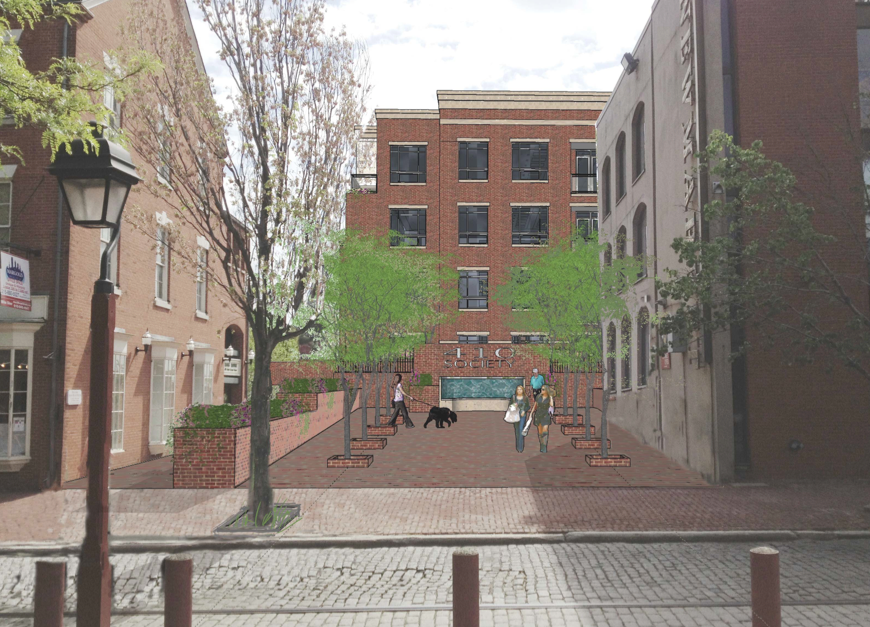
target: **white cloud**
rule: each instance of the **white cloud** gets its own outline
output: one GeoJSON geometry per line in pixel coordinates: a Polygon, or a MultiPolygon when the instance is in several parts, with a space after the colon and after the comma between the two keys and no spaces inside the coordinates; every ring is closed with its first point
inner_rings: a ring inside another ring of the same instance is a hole
{"type": "MultiPolygon", "coordinates": [[[[345,28],[350,37],[367,42],[372,63],[370,108],[437,108],[436,90],[489,89],[497,90],[610,91],[621,74],[620,60],[625,51],[632,51],[650,13],[653,0],[443,0],[327,0],[326,27],[345,28]]],[[[191,5],[195,28],[206,66],[221,94],[233,84],[218,54],[217,43],[191,5]]]]}

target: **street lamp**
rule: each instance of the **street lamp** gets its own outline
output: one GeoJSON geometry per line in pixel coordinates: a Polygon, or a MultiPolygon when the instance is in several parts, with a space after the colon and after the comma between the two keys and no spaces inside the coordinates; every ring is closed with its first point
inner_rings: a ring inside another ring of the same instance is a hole
{"type": "Polygon", "coordinates": [[[112,580],[108,543],[109,503],[109,471],[113,381],[112,362],[117,297],[108,270],[109,259],[117,244],[123,209],[131,187],[140,181],[128,152],[120,146],[105,139],[94,124],[94,135],[99,149],[96,153],[92,147],[86,152],[84,142],[78,139],[60,149],[48,171],[57,178],[74,224],[88,228],[112,228],[112,236],[102,255],[99,278],[95,283],[91,306],[91,355],[87,468],[88,472],[86,534],[82,545],[79,564],[77,599],[77,624],[99,627],[110,627],[112,580]]]}

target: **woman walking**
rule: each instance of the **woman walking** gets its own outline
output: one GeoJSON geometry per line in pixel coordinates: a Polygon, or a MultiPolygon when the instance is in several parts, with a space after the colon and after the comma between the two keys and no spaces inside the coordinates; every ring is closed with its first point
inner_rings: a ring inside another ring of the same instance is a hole
{"type": "Polygon", "coordinates": [[[516,440],[516,450],[521,453],[524,449],[524,436],[522,432],[526,422],[526,417],[530,407],[530,403],[524,392],[524,387],[520,384],[516,389],[510,400],[510,405],[515,406],[519,412],[520,420],[514,424],[516,440]]]}
{"type": "Polygon", "coordinates": [[[532,414],[538,433],[540,445],[540,452],[546,453],[549,435],[548,431],[551,423],[551,417],[554,412],[554,403],[551,395],[549,386],[544,385],[541,390],[540,394],[536,398],[532,408],[532,414]]]}
{"type": "Polygon", "coordinates": [[[402,387],[402,375],[398,373],[395,375],[398,380],[395,386],[394,397],[395,408],[388,426],[395,426],[399,413],[401,410],[406,428],[414,428],[415,425],[411,422],[404,400],[405,396],[406,396],[412,400],[417,400],[410,396],[405,394],[402,387]]]}

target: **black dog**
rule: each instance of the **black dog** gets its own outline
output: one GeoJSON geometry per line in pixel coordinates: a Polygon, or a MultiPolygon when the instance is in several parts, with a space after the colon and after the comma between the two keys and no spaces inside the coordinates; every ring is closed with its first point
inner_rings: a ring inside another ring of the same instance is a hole
{"type": "Polygon", "coordinates": [[[438,407],[432,407],[427,420],[424,424],[424,429],[432,420],[436,421],[436,428],[444,428],[444,424],[446,423],[448,427],[457,422],[457,414],[450,409],[438,407]]]}

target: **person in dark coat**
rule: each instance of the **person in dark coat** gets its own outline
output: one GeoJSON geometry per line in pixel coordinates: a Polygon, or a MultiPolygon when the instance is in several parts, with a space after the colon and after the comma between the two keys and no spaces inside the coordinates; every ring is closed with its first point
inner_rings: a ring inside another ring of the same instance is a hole
{"type": "Polygon", "coordinates": [[[514,423],[516,442],[516,451],[522,453],[524,449],[524,441],[523,428],[526,424],[527,416],[531,404],[524,392],[524,387],[521,385],[516,388],[515,393],[511,396],[509,404],[514,406],[518,409],[520,416],[520,422],[514,423]]]}

